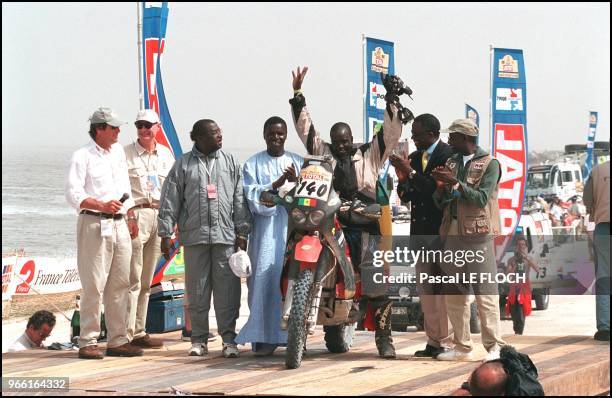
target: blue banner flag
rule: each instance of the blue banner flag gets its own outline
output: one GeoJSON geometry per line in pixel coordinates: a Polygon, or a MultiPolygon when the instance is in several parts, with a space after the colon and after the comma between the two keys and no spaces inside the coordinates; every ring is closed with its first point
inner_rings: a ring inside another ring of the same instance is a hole
{"type": "Polygon", "coordinates": [[[466,103],[465,106],[465,118],[471,119],[476,125],[480,130],[479,119],[479,115],[475,108],[466,103]]]}
{"type": "Polygon", "coordinates": [[[594,155],[593,155],[598,115],[598,113],[591,111],[589,118],[589,129],[587,141],[587,157],[583,169],[583,181],[587,179],[593,167],[594,159],[594,155]]]}
{"type": "Polygon", "coordinates": [[[384,118],[384,113],[386,105],[384,98],[386,91],[382,83],[381,73],[394,75],[394,43],[377,39],[365,37],[364,47],[364,142],[369,142],[373,136],[382,126],[384,118]]]}
{"type": "Polygon", "coordinates": [[[501,256],[505,246],[514,233],[521,215],[526,188],[527,164],[527,137],[526,114],[527,105],[526,98],[526,81],[523,50],[494,48],[492,56],[492,91],[491,95],[492,117],[492,153],[501,164],[501,178],[499,183],[498,200],[500,211],[501,235],[507,237],[504,242],[497,245],[496,255],[501,256]]]}

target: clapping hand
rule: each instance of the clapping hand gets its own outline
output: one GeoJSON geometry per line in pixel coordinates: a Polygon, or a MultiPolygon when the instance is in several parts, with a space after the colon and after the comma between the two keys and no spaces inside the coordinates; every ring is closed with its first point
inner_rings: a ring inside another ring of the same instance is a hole
{"type": "Polygon", "coordinates": [[[452,171],[446,166],[439,166],[433,170],[431,174],[438,184],[438,185],[442,184],[447,185],[453,185],[458,182],[456,178],[452,175],[452,171]]]}
{"type": "Polygon", "coordinates": [[[398,176],[399,180],[403,182],[408,176],[412,173],[413,169],[411,166],[411,160],[404,157],[393,154],[389,158],[391,163],[394,167],[398,176]]]}

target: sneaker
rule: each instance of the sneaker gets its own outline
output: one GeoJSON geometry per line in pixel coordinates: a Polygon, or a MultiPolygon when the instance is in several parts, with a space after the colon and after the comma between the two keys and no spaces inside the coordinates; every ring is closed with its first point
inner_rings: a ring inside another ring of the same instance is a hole
{"type": "Polygon", "coordinates": [[[598,341],[610,341],[610,331],[608,330],[598,330],[594,336],[594,339],[598,341]]]}
{"type": "Polygon", "coordinates": [[[188,331],[184,328],[182,329],[181,340],[184,341],[191,341],[191,334],[192,334],[191,330],[189,331],[188,331]]]}
{"type": "Polygon", "coordinates": [[[436,358],[437,360],[446,361],[472,361],[473,357],[471,352],[463,352],[453,349],[446,352],[440,354],[436,358]]]}
{"type": "Polygon", "coordinates": [[[486,356],[484,360],[485,361],[490,361],[495,360],[500,358],[500,350],[498,349],[494,349],[490,351],[489,351],[486,356]]]}
{"type": "Polygon", "coordinates": [[[162,348],[164,344],[162,340],[160,339],[151,338],[149,334],[146,334],[146,335],[140,338],[136,338],[132,340],[131,344],[137,347],[146,348],[162,348]]]}
{"type": "Polygon", "coordinates": [[[188,354],[190,356],[203,356],[208,354],[208,352],[207,345],[202,343],[192,343],[192,347],[189,349],[188,354]]]}
{"type": "Polygon", "coordinates": [[[143,356],[144,352],[141,348],[135,346],[130,344],[131,343],[127,343],[120,346],[114,347],[107,347],[106,352],[106,356],[124,357],[128,357],[143,356]]]}
{"type": "Polygon", "coordinates": [[[238,358],[240,354],[236,344],[224,343],[223,342],[223,346],[222,353],[225,358],[238,358]]]}

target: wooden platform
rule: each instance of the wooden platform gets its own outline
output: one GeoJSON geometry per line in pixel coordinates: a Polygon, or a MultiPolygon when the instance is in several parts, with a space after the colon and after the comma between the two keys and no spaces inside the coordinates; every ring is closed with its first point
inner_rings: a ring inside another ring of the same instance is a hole
{"type": "MultiPolygon", "coordinates": [[[[377,355],[372,332],[357,332],[354,346],[346,354],[330,354],[325,348],[321,331],[309,337],[308,350],[301,367],[295,370],[286,370],[284,366],[284,349],[277,350],[273,357],[257,358],[247,349],[243,349],[239,359],[226,359],[221,356],[220,337],[209,343],[209,355],[205,357],[187,357],[187,353],[190,343],[180,341],[180,331],[156,336],[166,338],[167,346],[161,350],[147,350],[142,358],[115,358],[107,357],[102,360],[79,360],[76,351],[56,351],[38,350],[2,355],[2,377],[53,377],[66,376],[70,378],[70,389],[66,395],[166,395],[170,394],[297,395],[447,395],[462,384],[486,353],[481,345],[476,345],[475,362],[458,362],[452,363],[412,358],[412,354],[425,346],[426,338],[422,332],[395,333],[394,340],[398,356],[397,360],[382,360],[377,355]]],[[[524,336],[505,336],[506,341],[522,352],[528,354],[537,366],[546,395],[598,395],[609,391],[610,350],[609,344],[595,341],[589,336],[544,337],[524,336]]]]}

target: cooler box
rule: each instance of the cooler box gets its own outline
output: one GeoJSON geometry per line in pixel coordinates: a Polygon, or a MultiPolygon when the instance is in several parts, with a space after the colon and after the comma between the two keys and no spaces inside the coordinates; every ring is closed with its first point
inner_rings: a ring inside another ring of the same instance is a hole
{"type": "Polygon", "coordinates": [[[164,291],[150,295],[146,324],[146,331],[150,333],[162,333],[182,329],[185,324],[184,307],[184,290],[175,290],[171,291],[164,291]]]}

